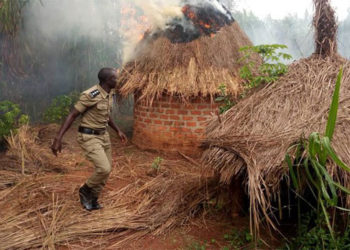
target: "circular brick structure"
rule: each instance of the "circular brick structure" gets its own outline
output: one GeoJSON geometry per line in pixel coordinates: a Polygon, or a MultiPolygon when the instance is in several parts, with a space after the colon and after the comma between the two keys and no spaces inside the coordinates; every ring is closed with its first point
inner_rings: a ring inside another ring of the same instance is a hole
{"type": "MultiPolygon", "coordinates": [[[[218,112],[218,104],[211,102],[210,98],[194,98],[187,103],[183,103],[179,98],[163,95],[163,97],[153,101],[151,106],[143,101],[136,101],[134,108],[134,124],[133,143],[143,149],[152,149],[169,153],[176,153],[180,152],[190,156],[196,156],[200,155],[202,151],[200,147],[202,141],[204,137],[205,127],[205,123],[210,117],[218,112]]],[[[134,99],[137,100],[137,95],[134,99]]]]}

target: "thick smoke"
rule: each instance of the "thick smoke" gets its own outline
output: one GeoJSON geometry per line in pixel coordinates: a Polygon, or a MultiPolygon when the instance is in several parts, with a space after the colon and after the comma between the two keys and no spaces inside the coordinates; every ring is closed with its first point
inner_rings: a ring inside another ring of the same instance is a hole
{"type": "Polygon", "coordinates": [[[13,51],[13,57],[17,62],[8,71],[0,82],[5,82],[4,86],[7,90],[9,85],[14,86],[11,92],[2,91],[0,85],[0,97],[5,99],[24,104],[22,108],[32,116],[33,120],[42,119],[42,113],[54,97],[74,91],[79,92],[98,82],[97,75],[99,69],[103,67],[118,67],[121,63],[121,55],[122,51],[120,35],[118,28],[120,24],[120,5],[118,0],[29,0],[22,11],[23,21],[16,38],[16,51],[13,51]],[[20,70],[17,65],[22,66],[20,70]]]}
{"type": "Polygon", "coordinates": [[[32,1],[30,6],[25,13],[24,23],[27,31],[31,32],[32,31],[40,32],[42,36],[52,39],[60,37],[69,39],[72,34],[82,36],[87,36],[95,39],[99,39],[106,34],[106,23],[111,26],[117,27],[118,21],[118,13],[119,9],[116,2],[109,0],[89,1],[83,0],[44,0],[40,3],[39,1],[32,1]]]}

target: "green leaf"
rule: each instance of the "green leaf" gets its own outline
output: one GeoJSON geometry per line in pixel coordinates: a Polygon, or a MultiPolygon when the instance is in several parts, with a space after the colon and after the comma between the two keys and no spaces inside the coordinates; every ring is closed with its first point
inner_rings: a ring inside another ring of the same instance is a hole
{"type": "Polygon", "coordinates": [[[332,198],[331,197],[332,203],[331,201],[330,205],[335,206],[336,205],[338,201],[338,197],[336,191],[336,190],[333,179],[332,179],[327,170],[325,166],[323,166],[318,163],[317,163],[319,167],[320,172],[321,172],[326,180],[326,183],[329,188],[330,192],[331,190],[332,198]]]}
{"type": "Polygon", "coordinates": [[[337,113],[338,112],[339,98],[340,87],[343,74],[343,68],[341,68],[338,74],[338,75],[334,92],[330,109],[325,135],[331,140],[332,140],[333,135],[336,123],[337,113]]]}
{"type": "MultiPolygon", "coordinates": [[[[325,143],[324,146],[325,149],[328,153],[331,158],[338,166],[347,171],[350,172],[350,167],[348,167],[345,163],[341,161],[334,151],[330,144],[331,143],[325,143]]],[[[324,139],[327,140],[329,140],[329,138],[324,139]]]]}
{"type": "Polygon", "coordinates": [[[295,173],[294,170],[292,162],[290,156],[287,154],[285,157],[285,161],[287,162],[289,169],[292,181],[294,186],[296,190],[299,190],[299,187],[297,178],[295,173]]]}
{"type": "Polygon", "coordinates": [[[310,170],[309,169],[309,158],[306,157],[304,161],[304,165],[306,172],[307,176],[309,180],[314,186],[317,189],[319,189],[319,186],[314,179],[314,178],[311,174],[310,170]]]}
{"type": "Polygon", "coordinates": [[[330,233],[333,241],[335,240],[334,236],[334,232],[329,220],[329,216],[324,205],[322,201],[320,203],[323,213],[325,217],[326,223],[330,233]]]}

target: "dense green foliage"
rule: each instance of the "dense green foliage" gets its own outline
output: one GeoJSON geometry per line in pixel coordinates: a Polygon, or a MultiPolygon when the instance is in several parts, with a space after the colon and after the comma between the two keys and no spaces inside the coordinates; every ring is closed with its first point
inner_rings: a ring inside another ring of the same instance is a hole
{"type": "MultiPolygon", "coordinates": [[[[317,223],[310,232],[316,234],[324,234],[324,230],[327,229],[330,236],[329,243],[337,245],[334,225],[330,221],[329,208],[345,210],[339,206],[339,200],[338,198],[340,193],[350,194],[349,190],[333,179],[327,170],[327,165],[331,160],[344,171],[350,172],[350,168],[339,159],[332,147],[331,143],[335,127],[339,102],[339,96],[342,74],[342,68],[338,75],[330,110],[325,135],[323,136],[316,132],[312,133],[308,139],[302,138],[299,143],[293,146],[290,150],[295,150],[294,160],[288,153],[286,156],[286,161],[289,167],[289,171],[293,186],[298,197],[302,197],[307,189],[313,196],[313,198],[316,202],[316,206],[309,202],[310,209],[317,215],[317,223]]],[[[300,199],[298,198],[298,216],[299,232],[302,225],[301,218],[300,199]]],[[[322,244],[327,244],[323,242],[322,244]]]]}
{"type": "Polygon", "coordinates": [[[311,213],[303,216],[302,218],[297,237],[291,239],[291,241],[284,246],[283,249],[301,249],[305,250],[312,249],[350,249],[350,227],[346,227],[345,231],[342,233],[337,233],[333,236],[328,229],[326,229],[325,221],[321,219],[318,219],[316,213],[311,213]],[[331,238],[334,237],[334,240],[331,238]]]}
{"type": "Polygon", "coordinates": [[[3,101],[1,102],[0,103],[0,143],[1,145],[4,141],[5,137],[10,135],[16,128],[29,122],[29,118],[27,115],[21,114],[21,111],[18,105],[13,103],[9,101],[3,101]]]}
{"type": "Polygon", "coordinates": [[[78,94],[74,92],[72,94],[68,95],[62,95],[55,98],[54,98],[52,102],[46,110],[43,115],[43,120],[48,123],[60,123],[67,117],[78,98],[78,94]]]}
{"type": "Polygon", "coordinates": [[[251,88],[256,87],[263,83],[271,83],[277,80],[279,77],[287,72],[287,65],[286,65],[280,61],[284,60],[288,60],[292,58],[289,54],[281,52],[279,50],[288,48],[284,45],[272,44],[268,45],[246,46],[241,48],[240,51],[244,53],[244,55],[240,60],[244,64],[240,70],[240,75],[245,81],[246,79],[247,88],[251,88]],[[260,55],[263,61],[261,65],[257,66],[256,64],[256,62],[252,60],[252,55],[256,53],[260,55]],[[256,67],[258,68],[258,72],[256,74],[254,71],[256,67]]]}

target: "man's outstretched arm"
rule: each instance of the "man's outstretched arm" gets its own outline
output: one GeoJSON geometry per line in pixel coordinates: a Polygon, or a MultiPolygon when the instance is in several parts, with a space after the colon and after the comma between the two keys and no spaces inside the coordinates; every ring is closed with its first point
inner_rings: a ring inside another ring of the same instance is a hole
{"type": "Polygon", "coordinates": [[[53,143],[51,147],[52,152],[57,156],[58,155],[57,153],[62,151],[62,139],[67,130],[71,127],[72,124],[75,120],[80,114],[80,112],[74,108],[73,109],[64,122],[61,127],[56,137],[55,138],[53,143]]]}
{"type": "Polygon", "coordinates": [[[108,125],[114,130],[117,132],[123,144],[124,142],[124,144],[127,143],[128,140],[126,136],[117,126],[113,121],[113,120],[110,116],[109,118],[108,125]]]}

